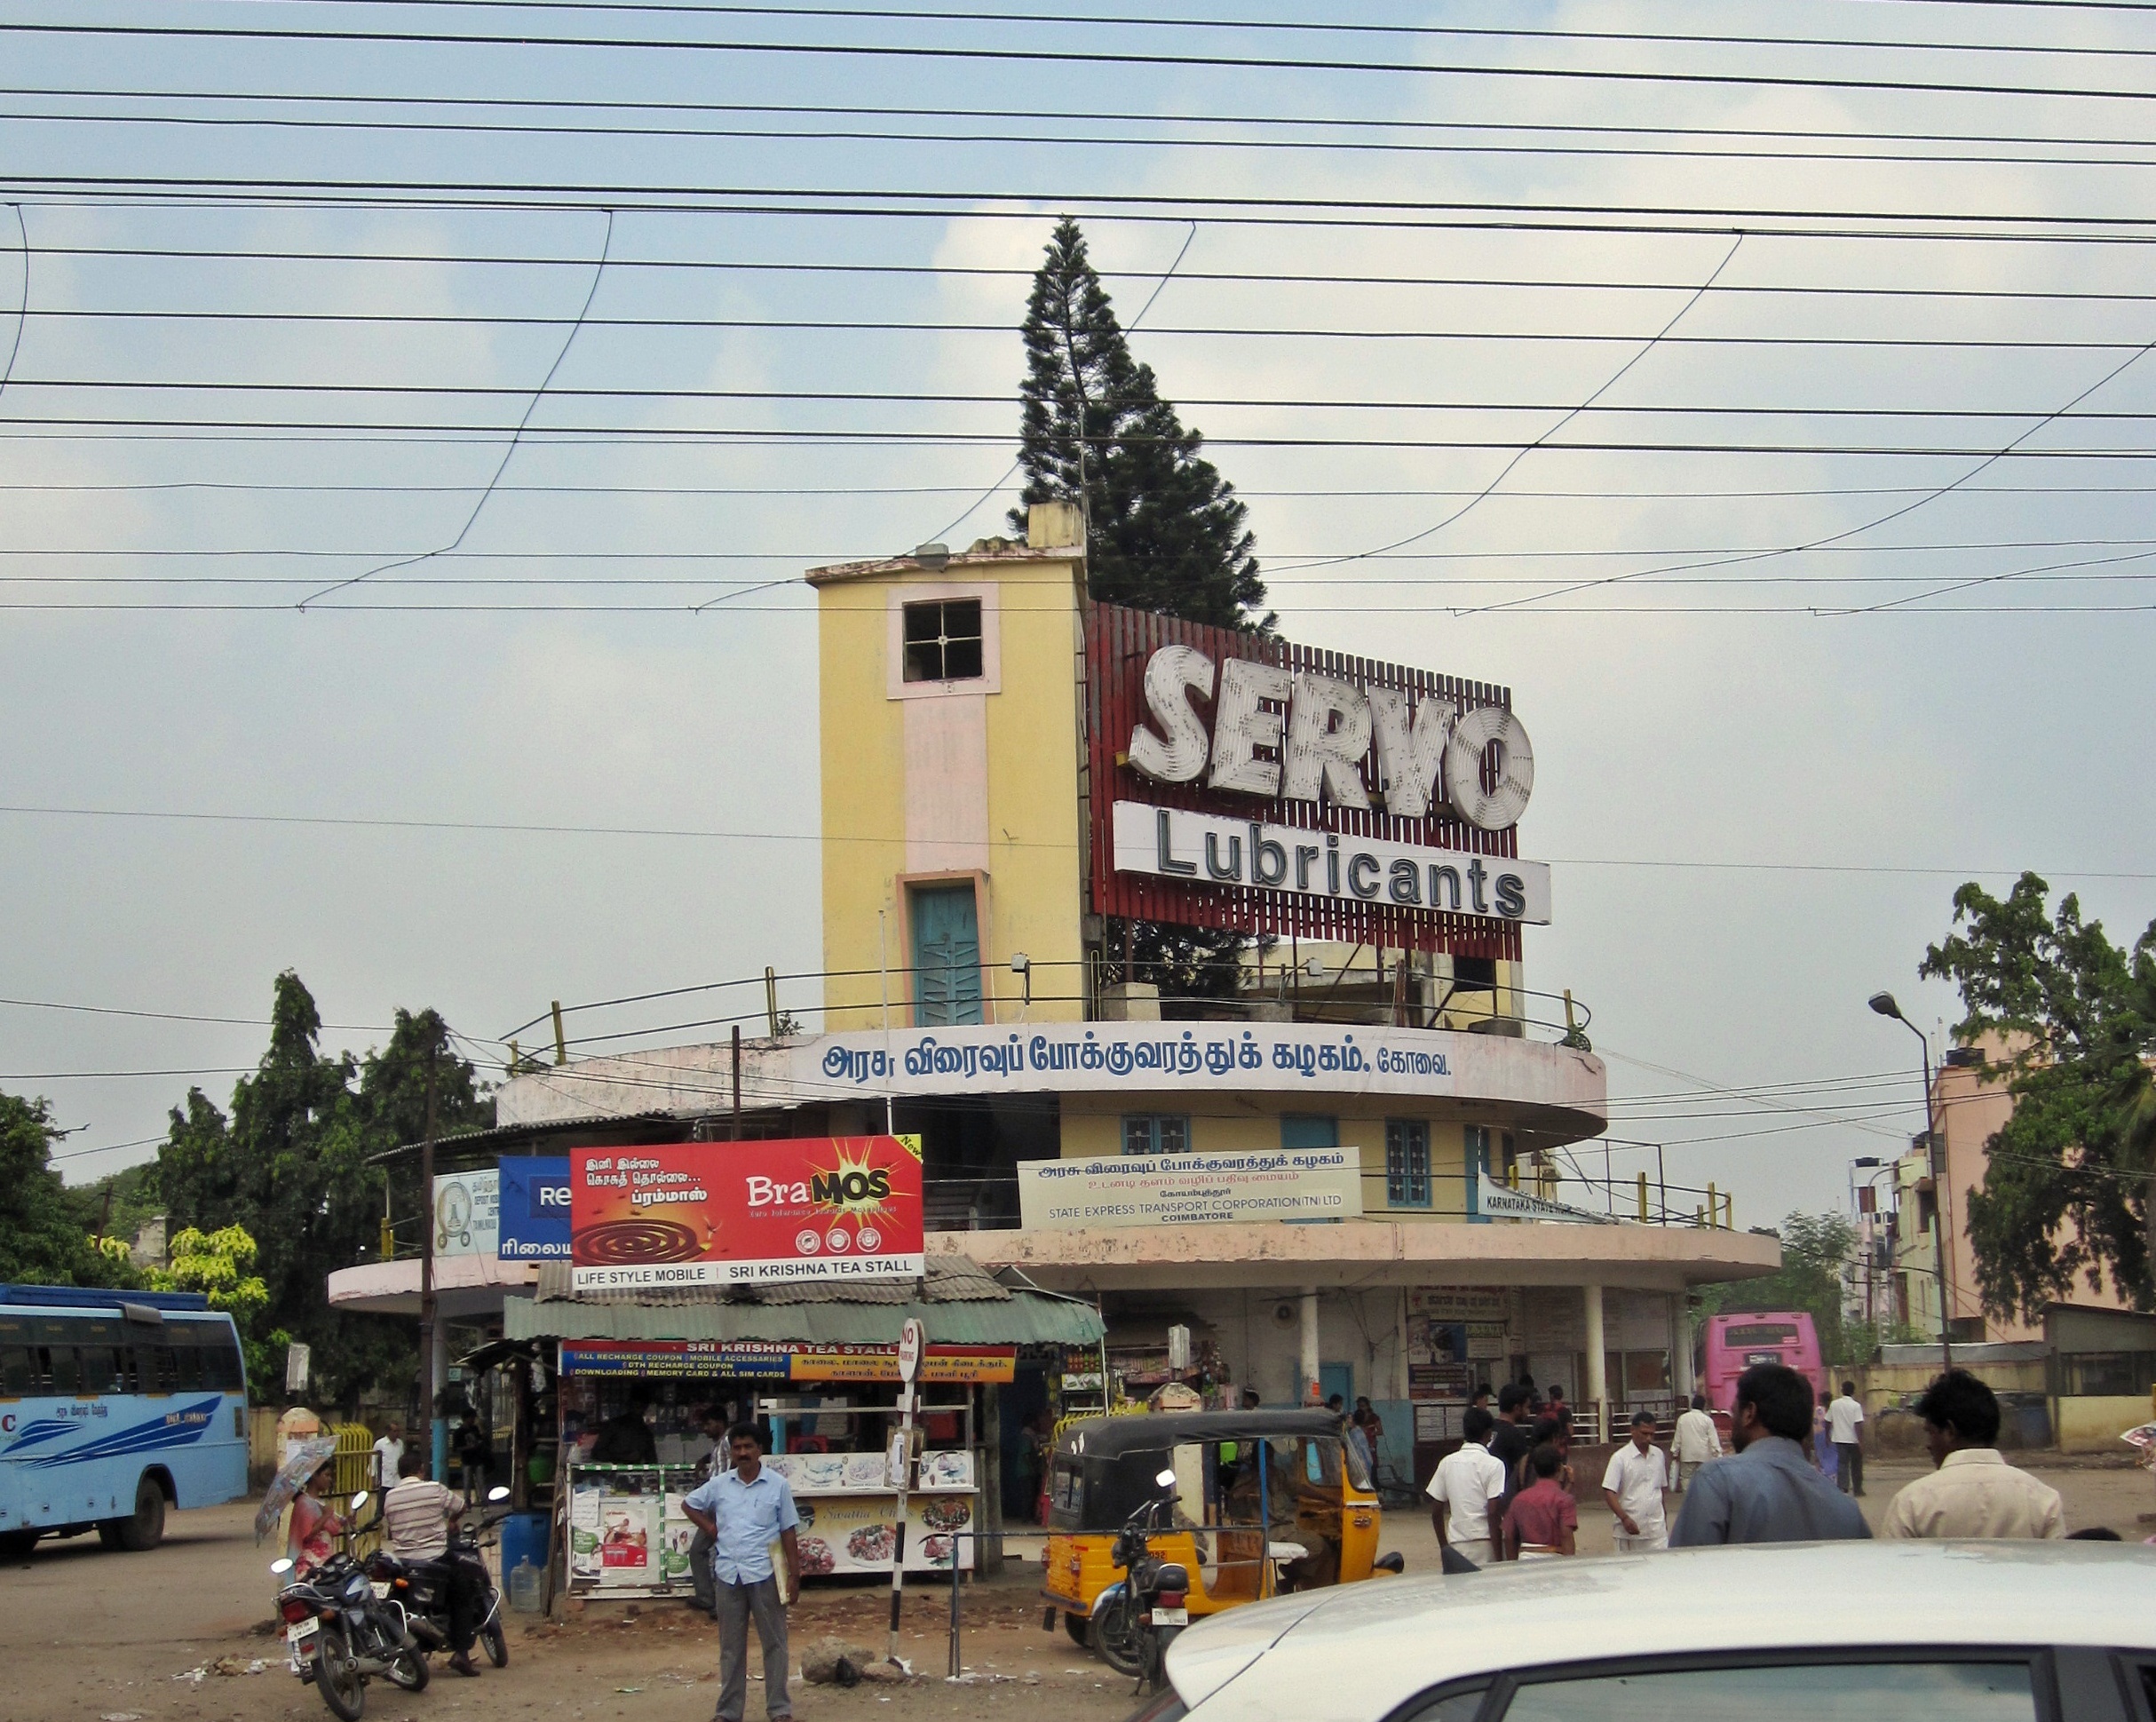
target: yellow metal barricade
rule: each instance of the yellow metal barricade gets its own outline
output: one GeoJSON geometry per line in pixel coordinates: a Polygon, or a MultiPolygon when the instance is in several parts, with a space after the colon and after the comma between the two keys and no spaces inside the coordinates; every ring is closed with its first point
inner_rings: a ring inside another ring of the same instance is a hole
{"type": "MultiPolygon", "coordinates": [[[[370,1499],[360,1516],[362,1522],[379,1522],[380,1501],[374,1477],[373,1433],[365,1424],[340,1424],[330,1426],[336,1440],[332,1494],[343,1512],[353,1495],[363,1490],[369,1491],[370,1499]]],[[[353,1552],[363,1557],[380,1546],[380,1532],[376,1528],[353,1538],[353,1552]]]]}

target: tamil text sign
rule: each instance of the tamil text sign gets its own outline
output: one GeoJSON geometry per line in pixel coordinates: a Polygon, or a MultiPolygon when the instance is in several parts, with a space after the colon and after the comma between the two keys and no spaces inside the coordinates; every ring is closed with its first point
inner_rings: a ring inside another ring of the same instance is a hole
{"type": "Polygon", "coordinates": [[[1359,1218],[1362,1212],[1359,1149],[1348,1147],[1149,1155],[1106,1155],[1018,1163],[1022,1224],[1028,1229],[1068,1229],[1240,1221],[1328,1220],[1359,1218]]]}
{"type": "Polygon", "coordinates": [[[579,1290],[919,1277],[923,1271],[923,1178],[919,1139],[884,1136],[670,1145],[571,1151],[572,1282],[579,1290]]]}
{"type": "MultiPolygon", "coordinates": [[[[802,1382],[898,1382],[900,1378],[897,1345],[820,1344],[805,1341],[649,1341],[564,1340],[561,1345],[561,1370],[568,1375],[609,1375],[649,1378],[741,1378],[802,1382]]],[[[925,1347],[919,1379],[931,1384],[1008,1383],[1014,1379],[1016,1348],[1011,1345],[931,1345],[925,1347]]]]}
{"type": "Polygon", "coordinates": [[[433,1249],[436,1256],[496,1255],[498,1245],[499,1183],[497,1171],[490,1170],[436,1176],[434,1182],[432,1219],[434,1230],[433,1249]]]}
{"type": "Polygon", "coordinates": [[[570,1257],[570,1163],[566,1156],[503,1158],[500,1163],[498,1255],[503,1261],[567,1260],[570,1257]]]}

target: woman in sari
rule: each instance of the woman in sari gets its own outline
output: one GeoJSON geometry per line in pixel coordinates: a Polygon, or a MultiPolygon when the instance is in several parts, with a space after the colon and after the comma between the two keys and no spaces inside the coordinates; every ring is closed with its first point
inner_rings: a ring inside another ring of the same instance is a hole
{"type": "Polygon", "coordinates": [[[331,1508],[327,1498],[333,1479],[333,1464],[327,1460],[309,1479],[303,1491],[293,1501],[288,1528],[288,1554],[294,1563],[294,1575],[300,1577],[328,1560],[334,1551],[337,1538],[348,1528],[345,1520],[331,1508]]]}
{"type": "Polygon", "coordinates": [[[1828,1409],[1832,1395],[1821,1391],[1815,1407],[1812,1439],[1812,1455],[1815,1464],[1829,1483],[1838,1485],[1838,1453],[1831,1437],[1828,1409]]]}

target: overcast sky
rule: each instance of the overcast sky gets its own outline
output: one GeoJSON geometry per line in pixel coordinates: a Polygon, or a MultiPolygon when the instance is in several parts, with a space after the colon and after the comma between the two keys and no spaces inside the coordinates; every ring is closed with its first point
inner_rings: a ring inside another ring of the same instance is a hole
{"type": "MultiPolygon", "coordinates": [[[[1960,882],[2036,868],[2128,939],[2156,913],[2146,682],[2156,544],[2144,476],[2149,438],[2130,415],[2156,409],[2156,282],[2148,267],[2149,100],[1309,69],[1318,59],[2156,91],[2156,59],[1388,36],[313,4],[14,6],[9,18],[1207,54],[1291,62],[1280,68],[45,35],[10,36],[0,159],[28,239],[28,310],[0,402],[0,872],[7,904],[0,1084],[52,1097],[77,1178],[145,1158],[191,1079],[221,1100],[262,1045],[257,1026],[30,1008],[19,1001],[258,1020],[278,969],[304,976],[340,1045],[363,1051],[398,1006],[435,1005],[483,1048],[561,1000],[568,1004],[819,964],[812,565],[998,530],[1013,448],[1026,280],[1057,213],[1078,213],[1142,356],[1246,497],[1283,631],[1295,639],[1510,685],[1537,758],[1521,853],[1553,862],[1556,924],[1528,935],[1529,983],[1588,1004],[1625,1139],[1668,1143],[1670,1178],[1734,1189],[1740,1225],[1843,1204],[1851,1156],[1889,1153],[1921,1123],[1912,1037],[1864,1006],[1884,986],[1936,1036],[1955,1001],[1914,973],[1960,882]],[[297,189],[285,206],[134,194],[148,179],[600,186],[575,209],[364,208],[297,189]],[[1282,225],[1227,203],[1135,220],[1128,197],[1281,198],[1491,206],[1484,227],[1432,226],[1429,207],[1369,210],[1405,226],[1282,225]],[[984,394],[984,404],[575,396],[594,388],[984,394]],[[1022,110],[1385,122],[1351,129],[958,116],[1022,110]],[[1529,208],[1750,210],[1568,233],[1529,208]],[[387,130],[446,122],[688,128],[696,138],[387,130]],[[206,100],[242,93],[516,99],[514,108],[206,100]],[[422,427],[361,436],[174,428],[214,419],[422,427]],[[1967,215],[1962,240],[1849,236],[1907,227],[1851,213],[1967,215]],[[2094,146],[1877,141],[1886,132],[2097,140],[2094,146]],[[791,211],[869,207],[871,191],[932,193],[912,216],[791,211]],[[1249,400],[1415,402],[1395,411],[1193,404],[1249,400]],[[989,326],[900,330],[714,327],[781,321],[989,326]],[[876,109],[851,116],[730,111],[747,102],[876,109]],[[1349,283],[1359,274],[1576,286],[1349,283]],[[1932,453],[1709,452],[1730,443],[1932,453]],[[302,252],[400,254],[430,262],[293,261],[302,252]],[[304,313],[313,321],[86,313],[304,313]],[[1795,1083],[1779,1097],[1661,1097],[1795,1083]],[[1772,159],[1819,150],[1936,160],[1772,159]],[[118,101],[24,91],[174,92],[118,101]]],[[[1370,7],[1370,21],[2156,48],[2156,30],[2119,13],[1867,4],[1370,7]]],[[[8,352],[25,264],[12,208],[0,210],[0,358],[8,352]]],[[[722,1013],[695,998],[580,1019],[592,1034],[722,1013]]],[[[1190,4],[1178,16],[1311,18],[1320,8],[1190,4]]]]}

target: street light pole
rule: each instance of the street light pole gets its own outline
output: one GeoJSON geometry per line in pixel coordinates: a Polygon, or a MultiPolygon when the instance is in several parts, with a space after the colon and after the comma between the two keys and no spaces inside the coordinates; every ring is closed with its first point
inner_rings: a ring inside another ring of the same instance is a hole
{"type": "Polygon", "coordinates": [[[1940,1308],[1942,1368],[1954,1368],[1950,1337],[1951,1306],[1942,1222],[1946,1182],[1942,1144],[1935,1129],[1928,1037],[1903,1014],[1892,994],[1883,991],[1872,996],[1867,1002],[1874,1012],[1901,1022],[1918,1036],[1922,1049],[1920,1071],[1926,1113],[1925,1147],[1934,1185],[1932,1230],[1940,1308]]]}

